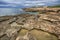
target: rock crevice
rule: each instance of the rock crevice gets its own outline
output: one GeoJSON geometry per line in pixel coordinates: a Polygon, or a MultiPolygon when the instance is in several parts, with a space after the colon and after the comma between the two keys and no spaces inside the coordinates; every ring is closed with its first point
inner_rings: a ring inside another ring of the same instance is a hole
{"type": "MultiPolygon", "coordinates": [[[[33,15],[33,14],[20,14],[20,15],[15,15],[16,17],[13,16],[10,18],[10,16],[8,16],[9,18],[8,18],[9,20],[6,21],[6,20],[4,20],[6,18],[2,17],[1,21],[0,21],[0,40],[5,40],[5,39],[1,39],[5,37],[7,37],[7,39],[6,40],[37,40],[37,39],[35,39],[34,37],[32,37],[32,35],[30,36],[30,35],[26,36],[27,38],[25,39],[25,36],[18,36],[19,32],[21,29],[27,29],[27,30],[31,31],[32,29],[42,30],[46,32],[52,33],[54,34],[57,35],[58,39],[60,39],[60,15],[56,15],[56,14],[38,14],[38,15],[33,15]],[[2,35],[6,34],[5,36],[2,35]],[[22,15],[20,16],[20,15],[22,15]],[[2,20],[2,19],[4,19],[2,20]],[[15,36],[17,36],[15,37],[15,36]],[[4,21],[3,21],[4,20],[4,21]],[[2,36],[3,36],[3,37],[2,36]],[[28,36],[29,36],[29,37],[28,36]],[[8,38],[9,37],[9,38],[8,38]]],[[[6,17],[7,18],[7,17],[6,17]]],[[[27,35],[27,34],[26,34],[27,35]]]]}

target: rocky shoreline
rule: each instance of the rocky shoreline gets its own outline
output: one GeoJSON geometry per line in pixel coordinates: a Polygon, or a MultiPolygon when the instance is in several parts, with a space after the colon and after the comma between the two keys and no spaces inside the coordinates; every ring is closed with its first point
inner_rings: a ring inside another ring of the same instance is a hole
{"type": "MultiPolygon", "coordinates": [[[[37,14],[37,15],[34,15],[34,14],[20,14],[20,15],[15,15],[15,16],[4,16],[4,17],[0,17],[0,40],[39,40],[39,38],[38,39],[35,36],[33,36],[31,32],[32,30],[38,30],[38,31],[42,31],[53,35],[58,38],[58,40],[60,40],[60,15],[59,14],[47,14],[45,13],[45,14],[37,14]],[[19,33],[23,29],[25,30],[28,30],[24,36],[21,36],[19,33]]],[[[55,40],[55,39],[52,39],[52,40],[55,40]]],[[[49,40],[48,38],[47,40],[49,40]]],[[[34,31],[33,32],[34,32],[34,31]]],[[[36,32],[36,31],[35,31],[36,32]]],[[[38,33],[37,34],[38,34],[38,33]]],[[[40,35],[40,34],[39,34],[40,35]]],[[[51,39],[50,39],[51,40],[51,39]]]]}

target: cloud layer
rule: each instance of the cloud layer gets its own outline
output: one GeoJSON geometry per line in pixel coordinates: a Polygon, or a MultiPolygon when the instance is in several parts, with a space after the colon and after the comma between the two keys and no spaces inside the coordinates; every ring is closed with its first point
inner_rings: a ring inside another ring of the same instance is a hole
{"type": "MultiPolygon", "coordinates": [[[[18,8],[22,8],[34,6],[46,6],[53,5],[60,4],[60,0],[0,0],[0,16],[9,15],[20,14],[22,12],[24,11],[18,8]]],[[[24,12],[24,13],[25,13],[26,12],[24,12]]]]}
{"type": "Polygon", "coordinates": [[[25,7],[38,6],[46,6],[53,5],[60,4],[60,0],[0,0],[0,7],[25,7]]]}

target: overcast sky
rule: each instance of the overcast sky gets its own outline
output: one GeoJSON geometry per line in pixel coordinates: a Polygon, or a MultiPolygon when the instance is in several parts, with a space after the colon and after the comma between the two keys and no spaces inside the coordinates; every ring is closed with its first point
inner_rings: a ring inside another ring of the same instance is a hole
{"type": "Polygon", "coordinates": [[[46,6],[53,5],[60,4],[60,0],[0,0],[0,7],[25,7],[38,6],[46,6]]]}
{"type": "Polygon", "coordinates": [[[24,12],[18,8],[22,8],[34,6],[44,6],[55,5],[60,4],[60,0],[0,0],[0,16],[9,15],[20,14],[22,12],[24,12]],[[20,11],[21,11],[21,12],[20,13],[20,11]]]}

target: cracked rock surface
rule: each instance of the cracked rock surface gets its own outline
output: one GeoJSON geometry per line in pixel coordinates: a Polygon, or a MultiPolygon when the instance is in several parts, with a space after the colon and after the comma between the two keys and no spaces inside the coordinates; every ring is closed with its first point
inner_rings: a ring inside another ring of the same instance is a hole
{"type": "Polygon", "coordinates": [[[44,40],[45,39],[45,40],[60,40],[60,15],[59,14],[37,14],[37,15],[34,15],[34,14],[20,14],[20,15],[15,15],[15,16],[3,16],[3,17],[0,17],[0,40],[44,40]],[[41,31],[43,31],[41,32],[41,31]],[[46,33],[48,33],[46,34],[46,33]],[[22,30],[23,29],[23,30],[22,30]],[[25,34],[24,34],[25,33],[25,34]],[[41,33],[41,34],[40,34],[41,33]],[[41,37],[42,36],[42,37],[41,37]],[[49,37],[49,38],[48,38],[49,37]]]}

